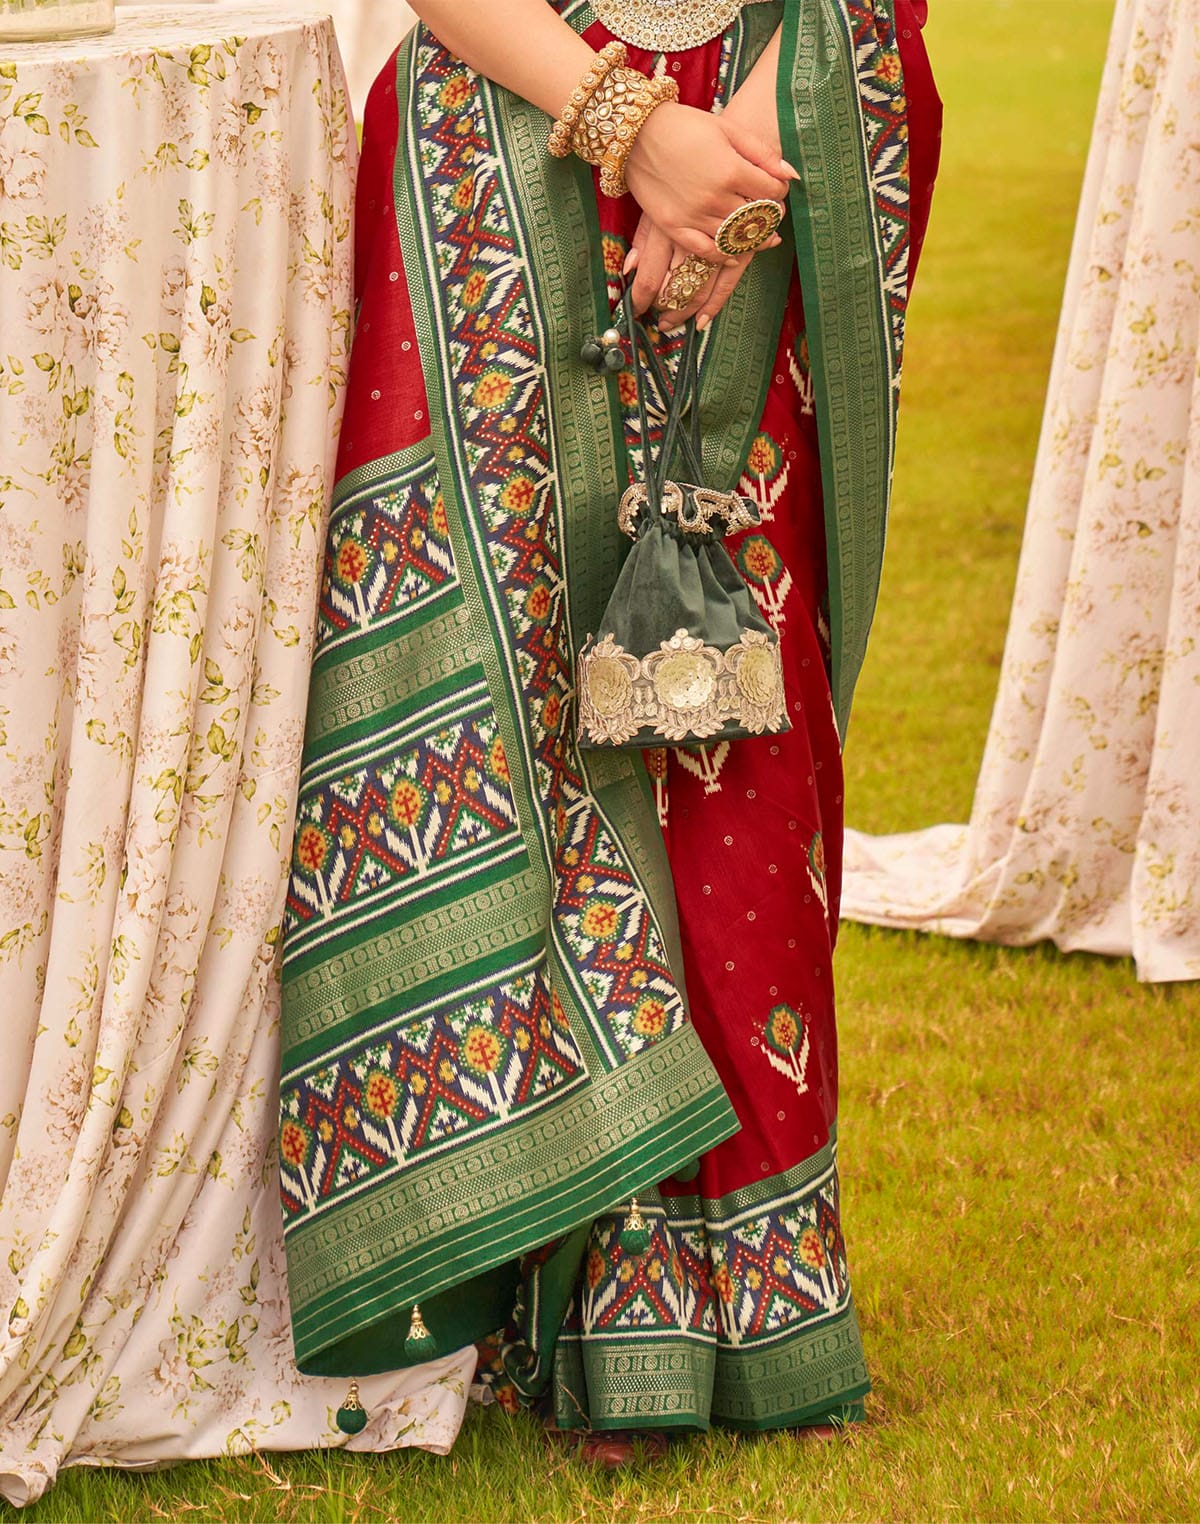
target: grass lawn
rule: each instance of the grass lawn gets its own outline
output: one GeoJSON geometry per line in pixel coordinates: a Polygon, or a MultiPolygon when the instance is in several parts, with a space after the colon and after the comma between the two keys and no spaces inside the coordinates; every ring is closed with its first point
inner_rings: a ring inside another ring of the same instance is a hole
{"type": "MultiPolygon", "coordinates": [[[[148,1477],[71,1470],[25,1519],[416,1520],[1179,1520],[1200,1518],[1200,1084],[1196,1076],[1200,991],[1140,989],[1129,964],[985,947],[847,927],[839,956],[844,1068],[842,1128],[845,1199],[858,1303],[875,1384],[867,1422],[834,1446],[710,1436],[678,1445],[663,1466],[621,1478],[586,1473],[550,1453],[533,1425],[474,1410],[452,1457],[302,1455],[190,1465],[148,1477]]],[[[929,36],[948,110],[944,173],[912,319],[904,434],[883,606],[847,757],[852,823],[882,831],[966,818],[995,685],[1061,287],[1110,12],[1110,0],[934,0],[929,36]]]]}

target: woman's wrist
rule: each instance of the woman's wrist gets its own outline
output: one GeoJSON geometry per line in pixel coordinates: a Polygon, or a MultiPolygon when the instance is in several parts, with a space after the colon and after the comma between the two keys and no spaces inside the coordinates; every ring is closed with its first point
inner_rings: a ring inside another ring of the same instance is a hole
{"type": "Polygon", "coordinates": [[[517,94],[555,117],[561,110],[596,52],[545,0],[473,0],[412,0],[411,8],[448,50],[472,69],[517,94]]]}
{"type": "Polygon", "coordinates": [[[650,78],[626,65],[627,52],[623,43],[613,40],[595,55],[552,126],[547,147],[552,156],[565,157],[572,151],[586,162],[600,168],[600,187],[603,194],[617,199],[626,193],[625,164],[643,128],[661,105],[678,101],[678,87],[672,79],[650,78]]]}
{"type": "MultiPolygon", "coordinates": [[[[596,54],[553,123],[548,142],[548,152],[555,157],[566,158],[573,151],[579,153],[589,134],[585,115],[616,70],[624,68],[627,56],[625,45],[615,40],[606,45],[596,54]]],[[[599,163],[598,157],[589,162],[599,163]]],[[[579,154],[588,159],[587,152],[579,154]]]]}
{"type": "Polygon", "coordinates": [[[718,119],[728,119],[752,132],[770,149],[782,157],[782,148],[776,99],[776,86],[780,55],[780,36],[778,30],[765,48],[747,77],[731,97],[718,119]]]}

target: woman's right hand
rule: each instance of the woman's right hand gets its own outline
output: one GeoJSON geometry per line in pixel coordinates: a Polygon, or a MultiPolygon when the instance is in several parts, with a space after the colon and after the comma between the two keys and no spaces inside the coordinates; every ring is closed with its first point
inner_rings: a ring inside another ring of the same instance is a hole
{"type": "Polygon", "coordinates": [[[758,136],[741,124],[679,103],[665,103],[653,111],[643,126],[625,165],[628,188],[648,218],[681,249],[722,265],[730,262],[715,245],[715,234],[727,216],[749,200],[769,198],[783,201],[796,172],[758,136]]]}

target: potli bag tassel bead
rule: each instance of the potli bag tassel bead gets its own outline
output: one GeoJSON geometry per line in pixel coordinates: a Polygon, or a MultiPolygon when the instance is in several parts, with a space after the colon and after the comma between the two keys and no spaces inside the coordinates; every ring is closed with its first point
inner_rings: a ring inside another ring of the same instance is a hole
{"type": "Polygon", "coordinates": [[[621,1249],[632,1256],[639,1256],[645,1253],[649,1247],[650,1239],[650,1231],[646,1221],[641,1212],[637,1199],[633,1198],[622,1229],[619,1240],[621,1249]]]}
{"type": "Polygon", "coordinates": [[[350,1436],[360,1433],[366,1425],[368,1416],[360,1400],[357,1380],[351,1380],[347,1394],[336,1414],[336,1423],[339,1430],[350,1436]]]}
{"type": "Polygon", "coordinates": [[[409,1332],[405,1340],[404,1348],[406,1356],[415,1362],[432,1359],[437,1353],[437,1344],[424,1321],[419,1304],[414,1304],[412,1309],[409,1332]]]}

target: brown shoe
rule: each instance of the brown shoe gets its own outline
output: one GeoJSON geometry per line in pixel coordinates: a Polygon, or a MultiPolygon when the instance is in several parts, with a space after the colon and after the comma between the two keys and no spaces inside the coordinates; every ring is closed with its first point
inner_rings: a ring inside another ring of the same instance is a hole
{"type": "Polygon", "coordinates": [[[617,1430],[589,1433],[582,1436],[577,1451],[579,1458],[586,1463],[599,1466],[608,1470],[617,1470],[633,1466],[640,1460],[651,1463],[659,1461],[665,1457],[669,1444],[667,1433],[660,1430],[617,1430]]]}
{"type": "Polygon", "coordinates": [[[796,1427],[790,1431],[796,1439],[807,1441],[829,1441],[836,1440],[845,1431],[837,1426],[828,1424],[816,1424],[796,1427]]]}

